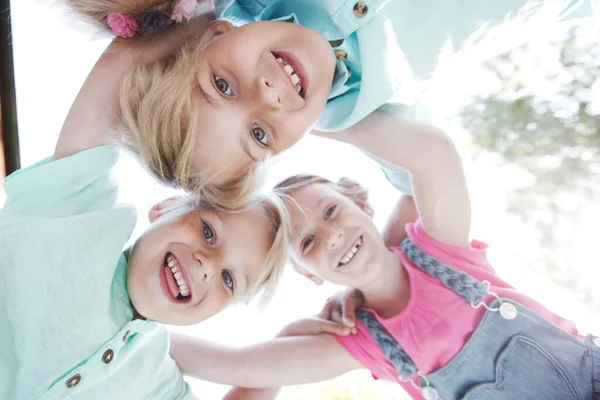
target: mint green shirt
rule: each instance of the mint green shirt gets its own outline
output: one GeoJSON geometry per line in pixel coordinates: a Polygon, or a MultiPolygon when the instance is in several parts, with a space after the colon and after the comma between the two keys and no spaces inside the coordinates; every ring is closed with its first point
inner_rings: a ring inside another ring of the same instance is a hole
{"type": "Polygon", "coordinates": [[[35,399],[185,399],[194,398],[169,353],[168,333],[164,327],[152,321],[134,320],[126,285],[127,262],[121,252],[135,225],[137,212],[131,205],[117,205],[117,185],[110,172],[118,159],[118,150],[111,147],[98,147],[55,162],[49,158],[9,176],[4,184],[8,198],[0,216],[0,399],[20,400],[35,399]]]}

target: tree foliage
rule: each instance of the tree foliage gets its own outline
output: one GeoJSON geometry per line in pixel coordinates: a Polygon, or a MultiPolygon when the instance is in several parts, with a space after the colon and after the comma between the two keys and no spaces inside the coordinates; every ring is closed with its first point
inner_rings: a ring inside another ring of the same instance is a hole
{"type": "Polygon", "coordinates": [[[477,151],[495,155],[504,163],[517,166],[528,176],[527,183],[508,191],[509,211],[519,216],[528,224],[534,226],[539,234],[541,250],[536,266],[566,286],[596,309],[600,309],[600,300],[594,295],[592,285],[587,285],[583,278],[568,272],[573,266],[568,265],[569,255],[565,253],[586,207],[600,201],[600,64],[600,33],[590,27],[580,25],[571,27],[558,39],[548,39],[546,43],[530,43],[490,60],[484,66],[499,83],[497,92],[478,95],[462,112],[463,124],[470,134],[473,145],[477,151]]]}

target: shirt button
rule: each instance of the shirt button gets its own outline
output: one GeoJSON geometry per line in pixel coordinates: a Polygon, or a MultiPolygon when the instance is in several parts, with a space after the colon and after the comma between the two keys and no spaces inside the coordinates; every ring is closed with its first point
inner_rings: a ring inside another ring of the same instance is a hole
{"type": "Polygon", "coordinates": [[[123,336],[123,342],[126,342],[130,334],[130,330],[127,330],[123,336]]]}
{"type": "Polygon", "coordinates": [[[592,341],[594,345],[595,345],[600,348],[600,338],[594,338],[592,341]]]}
{"type": "Polygon", "coordinates": [[[76,374],[67,380],[66,385],[69,388],[71,388],[77,385],[81,380],[81,376],[80,374],[76,374]]]}
{"type": "Polygon", "coordinates": [[[335,52],[335,56],[338,60],[343,61],[347,60],[347,54],[345,51],[341,50],[336,50],[335,52]]]}
{"type": "Polygon", "coordinates": [[[363,1],[359,1],[354,5],[353,12],[354,10],[354,14],[357,18],[361,18],[363,17],[367,14],[368,10],[368,8],[367,4],[363,1]]]}
{"type": "Polygon", "coordinates": [[[105,364],[109,364],[113,359],[114,355],[114,353],[112,349],[108,349],[103,355],[102,359],[105,364]]]}

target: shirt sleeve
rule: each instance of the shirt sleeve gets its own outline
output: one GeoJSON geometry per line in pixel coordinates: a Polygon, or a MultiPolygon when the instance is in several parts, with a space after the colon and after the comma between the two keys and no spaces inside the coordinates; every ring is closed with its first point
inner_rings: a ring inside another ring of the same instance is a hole
{"type": "Polygon", "coordinates": [[[398,190],[402,193],[408,195],[412,196],[412,187],[410,175],[408,171],[396,165],[367,152],[363,152],[370,158],[378,163],[387,180],[398,190]]]}
{"type": "Polygon", "coordinates": [[[46,217],[65,217],[114,208],[118,193],[118,187],[111,171],[119,159],[119,152],[117,148],[109,146],[102,146],[86,150],[66,158],[54,161],[49,157],[27,168],[22,169],[12,174],[6,179],[5,186],[8,197],[3,211],[27,216],[46,217]]]}

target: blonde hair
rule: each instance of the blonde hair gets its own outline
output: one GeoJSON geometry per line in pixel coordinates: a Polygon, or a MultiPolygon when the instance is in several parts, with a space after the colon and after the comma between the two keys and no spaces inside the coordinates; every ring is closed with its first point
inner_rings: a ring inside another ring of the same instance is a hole
{"type": "MultiPolygon", "coordinates": [[[[266,217],[270,224],[272,242],[259,274],[249,287],[247,293],[240,300],[248,302],[260,294],[259,307],[262,308],[268,304],[275,291],[288,258],[289,241],[291,232],[290,230],[289,217],[287,210],[280,199],[276,196],[265,194],[256,194],[247,200],[245,207],[234,213],[240,213],[251,211],[259,211],[266,217]]],[[[164,211],[170,213],[177,213],[181,215],[191,213],[197,210],[204,210],[219,213],[223,212],[202,200],[200,196],[193,194],[186,194],[171,201],[165,206],[164,211]]]]}
{"type": "Polygon", "coordinates": [[[358,205],[364,208],[368,203],[368,190],[361,185],[357,181],[344,177],[340,178],[337,183],[331,181],[325,178],[316,175],[304,174],[298,174],[287,178],[277,184],[273,189],[274,193],[283,200],[291,200],[291,193],[295,190],[315,184],[323,184],[328,186],[339,193],[349,198],[358,205]]]}
{"type": "Polygon", "coordinates": [[[282,274],[284,265],[287,264],[291,233],[290,219],[286,208],[280,199],[276,196],[264,194],[258,194],[249,207],[262,210],[270,222],[272,227],[272,237],[273,241],[270,249],[266,257],[260,274],[249,290],[247,300],[251,299],[260,293],[259,307],[264,308],[272,298],[282,274]]]}
{"type": "MultiPolygon", "coordinates": [[[[223,183],[217,183],[214,176],[208,176],[204,170],[194,171],[192,165],[201,104],[194,94],[197,89],[196,76],[198,61],[203,51],[215,35],[214,28],[209,25],[166,57],[152,62],[140,62],[127,73],[123,80],[120,96],[121,124],[117,127],[119,143],[139,158],[148,170],[156,179],[173,187],[201,194],[206,202],[221,210],[235,210],[243,207],[245,200],[255,191],[263,177],[261,165],[257,163],[240,176],[223,183]]],[[[146,10],[153,5],[160,7],[169,7],[171,2],[160,0],[146,0],[135,2],[120,0],[66,0],[75,11],[105,25],[107,13],[115,11],[133,14],[146,10]]],[[[209,20],[216,18],[213,12],[205,16],[209,20]]]]}

